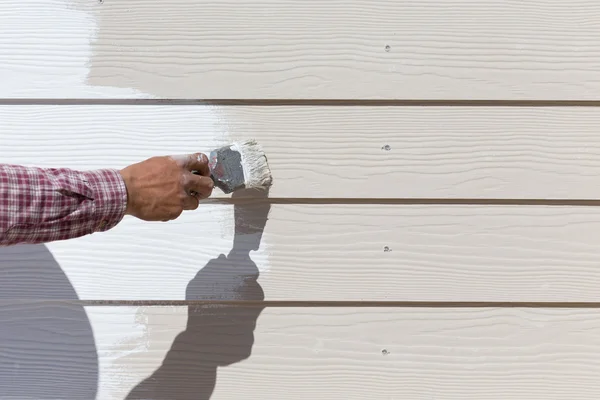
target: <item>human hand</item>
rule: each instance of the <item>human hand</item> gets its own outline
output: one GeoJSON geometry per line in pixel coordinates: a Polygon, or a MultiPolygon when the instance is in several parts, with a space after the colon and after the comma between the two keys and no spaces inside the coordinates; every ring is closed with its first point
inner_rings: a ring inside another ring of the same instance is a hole
{"type": "Polygon", "coordinates": [[[195,210],[199,205],[199,201],[210,196],[214,187],[214,183],[210,176],[210,172],[207,156],[201,153],[183,155],[153,157],[141,162],[129,166],[119,171],[127,187],[128,197],[126,214],[131,215],[146,221],[160,221],[164,222],[178,218],[184,210],[195,210]],[[199,175],[195,174],[191,171],[196,171],[199,175]]]}

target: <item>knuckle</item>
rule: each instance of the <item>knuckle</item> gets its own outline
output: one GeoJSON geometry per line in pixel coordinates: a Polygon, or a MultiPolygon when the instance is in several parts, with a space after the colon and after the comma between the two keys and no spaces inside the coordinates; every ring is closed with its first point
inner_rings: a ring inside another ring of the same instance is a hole
{"type": "Polygon", "coordinates": [[[206,154],[202,153],[196,153],[195,155],[198,162],[202,163],[203,164],[207,164],[208,162],[208,158],[206,154]]]}

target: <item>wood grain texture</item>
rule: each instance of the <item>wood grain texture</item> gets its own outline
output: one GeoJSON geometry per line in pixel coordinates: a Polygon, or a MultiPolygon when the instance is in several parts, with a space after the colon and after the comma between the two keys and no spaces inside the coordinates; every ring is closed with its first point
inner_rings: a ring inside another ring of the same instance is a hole
{"type": "MultiPolygon", "coordinates": [[[[259,203],[254,205],[236,206],[222,205],[185,214],[175,222],[151,224],[128,218],[111,231],[74,240],[50,243],[46,245],[72,286],[81,300],[227,300],[240,301],[273,300],[311,301],[600,301],[600,234],[600,211],[595,208],[559,207],[341,205],[271,205],[259,203]]],[[[40,273],[50,269],[29,248],[19,252],[15,249],[3,264],[6,298],[60,298],[57,283],[40,273]]]]}
{"type": "MultiPolygon", "coordinates": [[[[598,310],[530,309],[482,309],[324,308],[320,309],[306,308],[223,308],[151,307],[133,308],[87,307],[87,312],[95,330],[100,372],[98,399],[210,400],[257,399],[400,399],[407,398],[419,400],[479,398],[498,400],[507,398],[544,400],[572,398],[594,400],[600,395],[598,352],[600,348],[600,314],[598,310]]],[[[10,360],[14,362],[47,354],[63,360],[70,359],[75,369],[79,358],[87,353],[74,342],[89,333],[75,329],[70,333],[61,350],[42,340],[31,342],[14,336],[1,343],[11,348],[10,360]]],[[[31,305],[25,308],[5,306],[0,312],[16,321],[40,308],[31,305]]],[[[12,372],[10,363],[1,363],[4,374],[12,372]]],[[[60,322],[62,316],[49,314],[48,320],[60,322]]],[[[31,326],[32,336],[42,329],[31,326]]],[[[44,388],[34,385],[40,393],[44,388]]]]}
{"type": "MultiPolygon", "coordinates": [[[[269,195],[274,198],[365,198],[389,199],[440,198],[465,199],[600,199],[600,138],[597,133],[600,122],[600,114],[596,108],[509,108],[437,107],[433,108],[359,107],[300,107],[116,106],[6,106],[0,106],[0,127],[2,134],[0,153],[3,162],[48,166],[65,166],[84,169],[124,166],[155,155],[204,151],[238,140],[254,137],[264,146],[275,181],[269,195]]],[[[216,190],[215,197],[229,197],[216,190]]]]}
{"type": "Polygon", "coordinates": [[[94,97],[226,98],[375,99],[598,99],[600,58],[596,43],[600,30],[596,22],[600,7],[595,0],[539,0],[527,2],[512,0],[431,0],[415,1],[375,0],[332,1],[306,0],[254,0],[216,1],[173,0],[166,3],[144,0],[67,1],[7,0],[0,5],[0,15],[5,16],[0,25],[0,70],[11,74],[0,88],[0,97],[94,97]]]}

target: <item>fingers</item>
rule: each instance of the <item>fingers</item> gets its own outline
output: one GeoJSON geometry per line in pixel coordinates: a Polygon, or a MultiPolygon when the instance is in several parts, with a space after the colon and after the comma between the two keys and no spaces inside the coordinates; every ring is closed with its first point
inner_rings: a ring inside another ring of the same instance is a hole
{"type": "Polygon", "coordinates": [[[185,188],[188,193],[195,192],[196,194],[195,196],[198,200],[207,198],[211,196],[214,186],[214,182],[210,177],[191,174],[189,173],[185,188]]]}
{"type": "Polygon", "coordinates": [[[188,159],[186,163],[186,168],[190,171],[196,171],[202,176],[206,177],[210,176],[210,170],[208,162],[208,158],[205,154],[201,153],[195,153],[190,155],[189,155],[188,159]]]}
{"type": "Polygon", "coordinates": [[[210,176],[207,156],[201,153],[196,153],[189,156],[184,168],[198,172],[203,175],[197,175],[190,172],[184,173],[184,185],[183,210],[194,210],[198,208],[200,200],[210,197],[214,186],[214,183],[210,176]]]}
{"type": "Polygon", "coordinates": [[[195,210],[199,207],[199,203],[201,199],[207,198],[211,195],[214,184],[211,178],[208,177],[189,174],[185,188],[185,193],[183,199],[183,210],[195,210]]]}
{"type": "Polygon", "coordinates": [[[197,196],[198,195],[192,196],[192,194],[187,194],[184,198],[183,205],[183,209],[187,211],[192,210],[196,210],[199,206],[199,200],[197,196]]]}

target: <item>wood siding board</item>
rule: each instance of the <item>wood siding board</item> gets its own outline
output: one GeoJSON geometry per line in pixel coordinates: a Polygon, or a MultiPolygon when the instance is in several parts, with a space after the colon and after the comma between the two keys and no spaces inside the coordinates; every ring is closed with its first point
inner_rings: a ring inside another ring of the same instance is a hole
{"type": "MultiPolygon", "coordinates": [[[[87,169],[109,167],[119,168],[155,155],[209,150],[239,140],[255,137],[264,147],[273,173],[274,183],[268,196],[283,199],[390,199],[501,199],[600,200],[600,160],[596,155],[600,142],[597,130],[600,118],[595,107],[574,108],[446,107],[425,108],[399,107],[288,107],[134,106],[15,106],[1,105],[0,110],[0,127],[3,136],[0,152],[3,162],[23,163],[42,166],[64,166],[87,169]]],[[[229,198],[216,189],[215,198],[229,198]]]]}
{"type": "MultiPolygon", "coordinates": [[[[196,398],[216,400],[237,399],[325,398],[330,399],[374,399],[407,398],[422,400],[434,398],[457,399],[473,397],[498,400],[507,398],[552,399],[576,398],[590,400],[599,398],[600,384],[597,378],[600,368],[596,354],[600,345],[598,310],[548,309],[461,309],[345,308],[189,309],[185,307],[86,307],[88,321],[69,307],[49,313],[46,309],[46,320],[69,325],[73,328],[58,347],[43,325],[31,324],[27,337],[9,334],[1,343],[11,350],[0,353],[5,360],[0,365],[2,379],[16,371],[16,365],[38,371],[40,377],[49,376],[51,361],[62,360],[83,375],[89,349],[78,344],[91,334],[85,327],[77,328],[73,322],[81,320],[93,326],[100,377],[97,387],[99,399],[196,398]]],[[[68,393],[85,393],[83,384],[75,385],[72,392],[60,382],[44,387],[37,381],[11,381],[12,387],[28,390],[36,399],[51,392],[67,399],[82,398],[68,393]]],[[[20,307],[3,305],[0,311],[3,327],[8,321],[16,327],[43,309],[43,304],[20,307]]],[[[0,388],[6,392],[7,386],[0,383],[0,388]]]]}
{"type": "Polygon", "coordinates": [[[8,0],[0,6],[0,69],[7,82],[0,87],[0,98],[113,98],[338,99],[431,99],[598,100],[600,56],[595,43],[600,31],[594,22],[600,10],[595,0],[521,2],[509,0],[426,0],[420,1],[370,0],[336,1],[300,0],[260,0],[212,1],[175,0],[160,4],[150,0],[92,1],[76,0],[68,1],[8,0]]]}
{"type": "Polygon", "coordinates": [[[539,301],[562,302],[599,301],[600,273],[598,268],[600,213],[592,207],[329,205],[291,205],[260,203],[242,208],[248,215],[268,214],[264,232],[236,236],[232,205],[209,206],[194,213],[187,213],[174,223],[150,224],[130,218],[111,231],[78,239],[45,244],[59,266],[53,279],[39,272],[54,268],[32,257],[31,248],[14,248],[3,264],[7,281],[4,290],[9,298],[62,298],[61,273],[65,275],[81,300],[179,300],[276,301],[539,301]]]}

